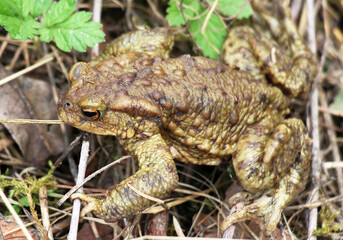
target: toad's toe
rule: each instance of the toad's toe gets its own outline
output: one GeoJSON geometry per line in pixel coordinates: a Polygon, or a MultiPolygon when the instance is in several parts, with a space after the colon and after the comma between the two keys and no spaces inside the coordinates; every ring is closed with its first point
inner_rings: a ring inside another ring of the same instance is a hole
{"type": "Polygon", "coordinates": [[[281,215],[282,209],[283,204],[281,199],[278,199],[268,194],[264,194],[258,199],[253,202],[249,201],[249,202],[245,201],[244,204],[240,203],[236,203],[237,209],[234,213],[225,218],[221,226],[222,231],[226,230],[229,226],[235,223],[248,220],[253,220],[259,223],[259,225],[263,225],[263,227],[267,234],[270,234],[275,228],[279,221],[281,215]]]}
{"type": "Polygon", "coordinates": [[[87,204],[82,210],[81,213],[81,217],[83,217],[87,214],[91,212],[95,212],[98,215],[104,215],[104,210],[103,212],[102,206],[103,200],[87,196],[87,195],[80,193],[76,193],[70,196],[71,200],[79,199],[88,203],[87,204]]]}

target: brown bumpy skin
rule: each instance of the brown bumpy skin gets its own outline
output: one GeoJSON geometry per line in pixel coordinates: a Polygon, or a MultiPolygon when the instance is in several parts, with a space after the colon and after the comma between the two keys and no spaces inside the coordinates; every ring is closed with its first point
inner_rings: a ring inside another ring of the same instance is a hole
{"type": "Polygon", "coordinates": [[[115,220],[137,214],[154,203],[136,192],[133,189],[156,198],[165,198],[179,184],[174,159],[195,164],[218,165],[225,156],[232,155],[233,165],[239,182],[246,191],[231,198],[233,204],[243,202],[244,207],[227,217],[222,224],[222,230],[234,223],[245,220],[259,220],[269,234],[279,221],[282,210],[305,186],[309,171],[311,156],[310,151],[311,143],[303,122],[297,119],[284,119],[288,112],[288,101],[289,97],[307,98],[316,70],[316,62],[314,57],[305,46],[289,16],[289,10],[284,2],[262,6],[260,1],[253,1],[252,5],[259,19],[259,24],[251,26],[236,26],[231,29],[224,45],[223,58],[226,64],[202,57],[193,57],[186,55],[172,59],[168,58],[173,42],[173,36],[168,29],[142,30],[125,34],[110,44],[102,56],[88,63],[78,63],[73,66],[69,74],[71,87],[58,103],[59,114],[66,123],[83,130],[98,134],[116,136],[125,149],[138,159],[140,169],[137,173],[110,189],[105,199],[92,198],[82,194],[74,194],[72,198],[79,198],[89,203],[83,210],[82,215],[92,211],[96,213],[107,220],[115,220]],[[272,6],[278,6],[273,11],[272,6]],[[264,22],[268,27],[260,24],[264,22]]]}

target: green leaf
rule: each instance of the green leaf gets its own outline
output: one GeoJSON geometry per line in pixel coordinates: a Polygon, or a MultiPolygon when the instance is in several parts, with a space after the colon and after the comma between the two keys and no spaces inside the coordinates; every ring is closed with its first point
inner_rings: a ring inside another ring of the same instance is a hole
{"type": "Polygon", "coordinates": [[[69,51],[73,48],[81,52],[85,51],[87,46],[92,47],[97,43],[104,41],[104,33],[100,30],[101,24],[94,22],[88,22],[92,15],[91,13],[83,11],[76,13],[71,16],[63,22],[55,25],[54,28],[49,29],[45,28],[40,30],[41,35],[40,39],[47,42],[53,39],[55,40],[56,44],[61,50],[65,51],[69,51]]]}
{"type": "Polygon", "coordinates": [[[225,39],[227,32],[224,25],[220,19],[216,14],[212,14],[204,30],[204,33],[201,32],[202,27],[204,26],[206,17],[207,17],[208,11],[204,10],[199,14],[201,15],[200,19],[190,21],[189,27],[192,35],[197,45],[201,48],[204,55],[211,58],[218,58],[220,51],[221,53],[221,48],[225,39]]]}
{"type": "MultiPolygon", "coordinates": [[[[167,15],[166,17],[170,26],[179,26],[185,23],[184,19],[180,10],[181,10],[181,0],[170,0],[169,2],[169,6],[167,9],[167,15]]],[[[193,18],[198,15],[198,13],[202,8],[199,2],[199,1],[188,0],[184,0],[182,3],[182,11],[184,16],[186,20],[187,21],[193,18]]]]}
{"type": "Polygon", "coordinates": [[[334,101],[330,104],[329,109],[336,111],[343,112],[343,90],[342,88],[334,98],[334,101]]]}
{"type": "Polygon", "coordinates": [[[43,28],[39,30],[40,38],[41,41],[48,42],[52,41],[53,38],[52,31],[51,29],[43,28]]]}
{"type": "Polygon", "coordinates": [[[23,0],[21,6],[22,17],[25,18],[27,18],[29,14],[30,8],[31,0],[23,0]]]}
{"type": "Polygon", "coordinates": [[[48,27],[51,27],[56,24],[65,21],[76,9],[76,3],[75,1],[67,0],[61,0],[58,2],[54,2],[47,11],[43,19],[44,24],[48,27]]]}
{"type": "Polygon", "coordinates": [[[19,199],[19,204],[20,202],[21,206],[28,207],[30,206],[28,202],[28,201],[27,197],[23,197],[19,199]]]}
{"type": "Polygon", "coordinates": [[[19,39],[24,40],[31,39],[35,37],[35,35],[38,35],[39,33],[38,29],[42,27],[42,24],[36,21],[30,16],[27,16],[29,17],[25,20],[21,22],[23,23],[21,25],[18,33],[17,36],[13,37],[15,39],[19,39]]]}
{"type": "Polygon", "coordinates": [[[14,39],[19,40],[25,40],[29,38],[34,38],[34,36],[38,34],[38,30],[42,25],[36,21],[30,16],[28,11],[31,0],[0,0],[0,25],[4,26],[4,28],[8,31],[10,36],[14,39]]]}
{"type": "Polygon", "coordinates": [[[17,17],[23,18],[22,7],[22,0],[0,0],[0,15],[8,16],[17,17]]]}
{"type": "Polygon", "coordinates": [[[30,12],[32,16],[33,17],[35,18],[43,14],[48,8],[51,4],[52,0],[29,0],[31,1],[30,8],[30,12]]]}
{"type": "MultiPolygon", "coordinates": [[[[238,13],[237,18],[240,19],[247,18],[251,16],[252,14],[252,10],[250,5],[248,1],[244,0],[220,0],[215,8],[219,11],[224,15],[230,17],[234,16],[238,13]]],[[[209,0],[209,1],[212,5],[215,1],[216,0],[209,0]]]]}
{"type": "Polygon", "coordinates": [[[39,33],[38,30],[42,26],[39,22],[35,21],[32,17],[28,16],[27,19],[23,20],[19,18],[15,17],[0,15],[0,25],[4,26],[4,27],[8,32],[11,37],[16,40],[27,40],[28,38],[32,38],[39,33]]]}

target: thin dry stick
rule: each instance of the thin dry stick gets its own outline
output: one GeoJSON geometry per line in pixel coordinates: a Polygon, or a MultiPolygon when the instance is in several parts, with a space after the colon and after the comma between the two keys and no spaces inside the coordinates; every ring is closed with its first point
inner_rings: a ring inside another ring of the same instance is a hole
{"type": "MultiPolygon", "coordinates": [[[[84,180],[87,165],[87,161],[89,152],[89,138],[87,133],[84,137],[81,148],[80,160],[76,184],[78,184],[84,180]]],[[[81,201],[80,199],[75,199],[73,202],[73,208],[70,226],[68,237],[68,240],[77,240],[78,225],[80,213],[81,201]]],[[[82,187],[81,187],[76,191],[80,193],[82,192],[82,187]]]]}
{"type": "MultiPolygon", "coordinates": [[[[318,183],[320,175],[320,144],[319,131],[318,108],[318,90],[316,85],[318,81],[318,74],[317,74],[314,85],[314,89],[311,98],[311,109],[312,131],[313,142],[312,149],[312,154],[313,154],[311,170],[312,170],[312,176],[313,186],[316,186],[318,183]]],[[[309,46],[312,52],[316,54],[316,41],[315,28],[314,5],[313,0],[306,0],[308,13],[307,15],[308,19],[308,34],[309,46]]],[[[312,233],[317,227],[317,223],[318,209],[316,208],[311,209],[309,214],[308,235],[308,240],[316,240],[316,236],[312,233]]],[[[309,201],[313,202],[318,201],[319,196],[317,190],[313,195],[312,199],[309,201]]]]}
{"type": "Polygon", "coordinates": [[[1,80],[0,81],[0,86],[21,76],[43,65],[47,63],[48,62],[52,61],[54,59],[53,54],[48,54],[50,55],[47,55],[42,58],[37,62],[31,66],[26,68],[11,75],[1,80]]]}
{"type": "Polygon", "coordinates": [[[39,200],[42,218],[42,221],[44,229],[47,231],[49,239],[51,240],[55,239],[53,237],[52,230],[49,217],[48,205],[47,192],[47,188],[46,186],[42,186],[39,190],[39,200]]]}
{"type": "Polygon", "coordinates": [[[61,120],[47,120],[29,119],[0,119],[0,123],[8,123],[25,124],[63,124],[65,123],[61,120]]]}
{"type": "MultiPolygon", "coordinates": [[[[148,235],[136,238],[132,238],[131,240],[150,240],[148,239],[157,240],[199,240],[197,239],[206,240],[217,240],[220,238],[211,238],[207,237],[203,238],[193,237],[187,237],[169,236],[146,236],[148,235]]],[[[239,239],[242,240],[252,240],[250,239],[239,239]]]]}
{"type": "Polygon", "coordinates": [[[13,57],[12,58],[11,63],[9,67],[9,70],[12,71],[20,55],[24,48],[24,46],[22,42],[19,48],[18,47],[13,57]]]}
{"type": "Polygon", "coordinates": [[[129,29],[131,30],[135,29],[134,28],[133,24],[131,20],[132,8],[132,0],[127,0],[126,11],[125,13],[126,21],[127,24],[129,29]]]}
{"type": "Polygon", "coordinates": [[[206,28],[211,17],[219,1],[220,0],[215,0],[215,1],[212,5],[205,19],[202,27],[201,30],[202,35],[211,47],[213,50],[219,54],[221,52],[210,42],[205,33],[206,28]]]}
{"type": "MultiPolygon", "coordinates": [[[[329,127],[327,130],[329,138],[330,145],[332,148],[334,163],[342,163],[341,160],[340,152],[339,148],[337,144],[337,140],[335,131],[331,128],[329,127]]],[[[337,178],[336,176],[339,190],[338,188],[340,194],[343,194],[343,178],[342,169],[338,168],[336,170],[337,178]]],[[[320,102],[323,107],[327,109],[328,107],[327,99],[326,98],[321,87],[319,87],[319,96],[320,102]]],[[[325,112],[324,113],[324,117],[325,121],[328,126],[334,126],[334,124],[331,115],[325,112]]]]}
{"type": "Polygon", "coordinates": [[[64,63],[63,64],[63,59],[61,58],[60,53],[56,48],[57,47],[51,46],[50,46],[53,53],[57,61],[57,62],[61,69],[63,74],[64,74],[65,78],[68,79],[68,71],[64,63]]]}
{"type": "Polygon", "coordinates": [[[168,26],[169,25],[167,20],[166,19],[158,10],[156,6],[151,0],[147,0],[148,3],[150,8],[156,17],[162,22],[164,26],[168,26]]]}
{"type": "Polygon", "coordinates": [[[325,161],[324,166],[326,169],[333,168],[343,168],[343,163],[342,161],[340,162],[326,162],[325,161]]]}
{"type": "MultiPolygon", "coordinates": [[[[93,19],[91,19],[95,22],[97,22],[101,23],[101,14],[102,4],[102,0],[94,0],[93,5],[93,19]]],[[[99,44],[97,43],[92,49],[91,53],[92,57],[93,58],[97,58],[95,57],[99,56],[99,44]]]]}
{"type": "Polygon", "coordinates": [[[320,112],[328,113],[329,114],[333,115],[337,117],[343,117],[343,112],[341,111],[334,110],[329,108],[325,108],[322,106],[320,106],[318,107],[320,112]]]}
{"type": "Polygon", "coordinates": [[[125,156],[109,164],[104,167],[103,167],[90,175],[86,178],[82,182],[78,183],[63,196],[57,203],[58,206],[62,205],[70,196],[72,194],[78,189],[81,187],[88,181],[97,175],[109,168],[116,164],[120,163],[122,161],[127,159],[131,157],[132,156],[125,156]]]}
{"type": "Polygon", "coordinates": [[[126,183],[129,188],[138,195],[139,195],[150,200],[160,204],[163,204],[164,202],[164,201],[158,198],[153,197],[144,193],[133,187],[130,183],[126,183]]]}
{"type": "Polygon", "coordinates": [[[10,38],[9,34],[7,34],[6,38],[1,41],[3,41],[0,48],[0,58],[1,58],[4,51],[5,50],[7,45],[8,45],[10,38]]]}
{"type": "Polygon", "coordinates": [[[20,218],[17,213],[14,209],[12,205],[10,203],[8,199],[0,187],[0,196],[2,200],[15,219],[15,220],[20,227],[27,239],[32,240],[34,240],[33,239],[25,226],[25,225],[20,218]]]}
{"type": "Polygon", "coordinates": [[[328,199],[326,199],[322,201],[313,202],[299,205],[287,207],[286,209],[289,210],[294,210],[306,208],[315,208],[321,206],[326,205],[333,202],[339,202],[343,200],[343,195],[341,195],[328,199]]]}

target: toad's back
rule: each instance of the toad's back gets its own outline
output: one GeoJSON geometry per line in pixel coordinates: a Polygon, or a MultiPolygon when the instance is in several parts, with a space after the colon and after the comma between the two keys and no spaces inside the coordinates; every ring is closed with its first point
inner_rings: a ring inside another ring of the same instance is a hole
{"type": "MultiPolygon", "coordinates": [[[[105,97],[109,101],[108,105],[116,101],[116,96],[122,100],[124,94],[129,99],[143,100],[149,102],[160,113],[152,115],[149,120],[157,122],[160,126],[163,138],[167,141],[174,158],[187,162],[212,165],[219,164],[221,156],[233,154],[237,139],[249,125],[258,122],[265,117],[275,117],[275,122],[281,121],[284,117],[287,108],[285,99],[279,89],[270,85],[261,77],[217,62],[213,60],[201,57],[192,57],[188,55],[172,59],[167,59],[160,57],[148,58],[145,54],[135,53],[128,53],[120,56],[111,58],[99,62],[93,67],[109,82],[102,84],[112,97],[105,97]]],[[[137,114],[142,118],[150,115],[145,113],[137,114]]]]}

